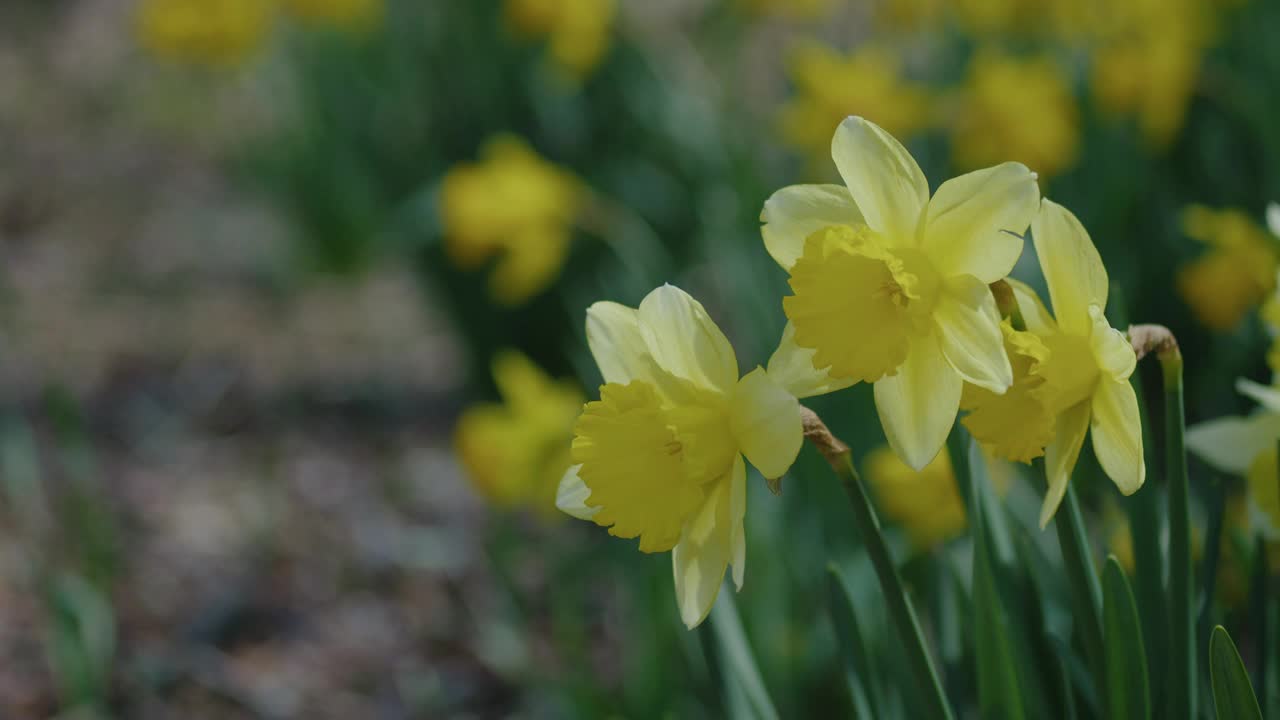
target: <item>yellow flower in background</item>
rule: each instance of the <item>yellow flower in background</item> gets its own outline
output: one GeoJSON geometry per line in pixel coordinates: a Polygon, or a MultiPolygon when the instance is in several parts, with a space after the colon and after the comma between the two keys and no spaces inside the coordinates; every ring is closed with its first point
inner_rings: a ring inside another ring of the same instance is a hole
{"type": "Polygon", "coordinates": [[[299,18],[322,23],[345,29],[370,29],[382,20],[385,0],[281,0],[282,4],[293,14],[299,18]]]}
{"type": "Polygon", "coordinates": [[[1211,39],[1210,20],[1202,0],[1131,0],[1099,6],[1100,15],[1093,18],[1086,33],[1093,47],[1090,87],[1099,106],[1110,113],[1134,116],[1145,139],[1154,147],[1166,146],[1180,131],[1198,79],[1201,57],[1211,39]]]}
{"type": "Polygon", "coordinates": [[[568,514],[609,527],[610,535],[638,539],[641,552],[672,552],[676,597],[683,622],[691,628],[699,624],[711,610],[728,567],[732,564],[734,584],[741,589],[745,565],[746,468],[743,455],[767,478],[780,478],[794,462],[803,441],[799,402],[760,367],[740,378],[734,349],[698,301],[668,284],[651,292],[636,309],[609,302],[594,303],[587,312],[587,342],[605,380],[598,400],[587,404],[574,427],[571,468],[561,482],[557,505],[568,514]]]}
{"type": "Polygon", "coordinates": [[[779,190],[766,202],[761,216],[766,249],[789,274],[793,295],[782,301],[798,347],[813,350],[812,365],[838,381],[874,383],[875,402],[889,443],[909,466],[923,470],[940,450],[957,414],[965,381],[1001,394],[1013,383],[1013,372],[1004,350],[1000,315],[987,284],[1005,277],[1022,253],[1022,235],[1039,205],[1035,175],[1019,163],[1008,163],[947,180],[930,199],[928,183],[912,156],[889,133],[864,119],[852,117],[838,126],[831,153],[846,185],[798,185],[779,190]]]}
{"type": "Polygon", "coordinates": [[[497,257],[489,282],[491,295],[501,304],[518,305],[553,284],[568,256],[573,222],[579,211],[586,190],[574,175],[542,158],[521,139],[503,135],[490,140],[481,151],[481,162],[457,165],[444,176],[440,193],[440,209],[445,239],[445,249],[451,259],[462,269],[475,269],[497,257]]]}
{"type": "Polygon", "coordinates": [[[1126,336],[1110,326],[1104,314],[1110,284],[1099,255],[1085,229],[1070,211],[1046,199],[1032,223],[1032,236],[1056,316],[1052,317],[1028,286],[1009,281],[1028,331],[1036,336],[1043,348],[1030,353],[1032,361],[1019,363],[1011,393],[1024,393],[1015,415],[1010,398],[1001,398],[998,406],[979,402],[965,424],[975,431],[991,426],[1004,432],[976,438],[996,456],[1007,457],[1009,448],[1027,446],[1040,437],[1044,417],[1053,418],[1053,433],[1044,450],[1048,488],[1040,515],[1040,527],[1046,526],[1062,500],[1087,432],[1091,436],[1095,454],[1103,469],[1125,496],[1137,491],[1145,482],[1141,425],[1136,395],[1129,381],[1136,365],[1136,356],[1126,336]],[[972,418],[1003,411],[1009,416],[978,421],[972,418]],[[1039,383],[1027,383],[1028,375],[1041,379],[1039,383]]]}
{"type": "Polygon", "coordinates": [[[273,17],[273,5],[262,0],[144,0],[138,9],[137,28],[140,40],[147,49],[158,56],[186,62],[216,66],[233,66],[243,61],[261,46],[270,28],[273,17]]]}
{"type": "Polygon", "coordinates": [[[1243,379],[1237,380],[1237,390],[1261,404],[1259,409],[1247,417],[1230,416],[1207,421],[1188,428],[1186,435],[1187,448],[1215,469],[1246,478],[1250,501],[1259,512],[1258,524],[1272,540],[1280,539],[1280,473],[1277,449],[1280,444],[1280,389],[1243,379]]]}
{"type": "Polygon", "coordinates": [[[924,87],[913,84],[904,78],[901,60],[890,48],[877,45],[867,45],[846,56],[824,45],[810,42],[798,47],[790,56],[787,68],[797,93],[783,108],[780,115],[781,132],[785,141],[806,154],[816,163],[825,163],[830,154],[831,130],[850,114],[862,115],[897,137],[909,136],[923,129],[929,122],[929,95],[924,87]]]}
{"type": "Polygon", "coordinates": [[[976,54],[969,64],[966,78],[958,94],[956,111],[949,130],[955,164],[962,170],[984,167],[1006,159],[1017,160],[1044,177],[1052,177],[1073,166],[1078,153],[1079,123],[1075,99],[1061,67],[1051,59],[1043,57],[1021,59],[987,49],[976,54]]]}
{"type": "Polygon", "coordinates": [[[555,64],[574,78],[581,79],[590,74],[601,61],[610,47],[615,8],[614,0],[506,0],[504,10],[506,21],[515,32],[525,37],[546,38],[548,53],[555,64]]]}
{"type": "Polygon", "coordinates": [[[1177,278],[1178,291],[1200,321],[1209,328],[1222,331],[1233,329],[1248,312],[1259,305],[1276,288],[1277,254],[1277,240],[1269,235],[1244,212],[1232,209],[1216,210],[1194,204],[1183,211],[1182,228],[1188,236],[1208,246],[1209,250],[1202,256],[1179,270],[1177,278]]]}
{"type": "Polygon", "coordinates": [[[964,504],[959,493],[949,454],[941,451],[924,469],[917,471],[904,464],[888,446],[873,450],[864,460],[864,477],[874,489],[878,504],[886,516],[906,528],[916,549],[928,548],[962,533],[967,525],[964,504]]]}
{"type": "Polygon", "coordinates": [[[576,383],[566,380],[553,380],[521,353],[505,350],[494,358],[492,371],[502,402],[481,404],[468,408],[459,419],[454,436],[455,449],[474,487],[490,501],[501,507],[530,506],[543,511],[553,511],[559,481],[571,463],[569,450],[573,424],[585,401],[576,383]]]}

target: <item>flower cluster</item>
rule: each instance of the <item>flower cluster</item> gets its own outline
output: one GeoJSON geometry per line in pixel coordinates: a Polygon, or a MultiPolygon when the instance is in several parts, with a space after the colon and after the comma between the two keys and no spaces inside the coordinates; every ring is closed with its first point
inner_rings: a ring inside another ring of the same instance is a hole
{"type": "Polygon", "coordinates": [[[1141,0],[1119,3],[1081,3],[1064,0],[890,0],[877,4],[878,29],[893,41],[873,41],[845,55],[809,40],[803,41],[789,69],[796,95],[783,114],[783,138],[813,160],[821,161],[821,120],[861,114],[898,137],[936,129],[949,138],[954,166],[965,171],[1008,159],[1022,162],[1047,179],[1074,168],[1082,141],[1082,111],[1097,111],[1099,121],[1129,121],[1151,150],[1166,148],[1181,130],[1200,72],[1201,58],[1215,39],[1214,24],[1223,10],[1212,0],[1141,0]]]}
{"type": "Polygon", "coordinates": [[[925,176],[907,150],[885,130],[863,118],[849,117],[838,125],[831,153],[845,184],[788,186],[767,199],[761,218],[765,248],[789,275],[793,293],[781,302],[789,324],[769,364],[740,378],[733,348],[699,303],[673,286],[658,288],[635,309],[601,302],[588,309],[587,339],[606,383],[576,422],[571,467],[560,484],[558,505],[569,514],[606,526],[618,537],[637,538],[644,553],[672,550],[677,598],[683,619],[691,627],[706,617],[729,565],[739,587],[743,580],[746,459],[768,479],[785,474],[800,449],[802,428],[798,398],[840,390],[860,382],[872,383],[882,426],[895,455],[917,472],[934,464],[963,404],[971,432],[991,455],[1021,461],[1045,454],[1049,488],[1041,512],[1042,527],[1057,511],[1087,433],[1105,471],[1126,495],[1137,490],[1146,478],[1137,401],[1129,380],[1137,359],[1128,339],[1105,320],[1108,278],[1088,234],[1070,211],[1040,196],[1035,174],[1019,163],[1006,163],[950,179],[931,194],[925,176]],[[1021,255],[1029,227],[1056,315],[1050,314],[1029,286],[1006,279],[1021,255]],[[991,285],[1012,289],[1003,313],[991,285]]]}

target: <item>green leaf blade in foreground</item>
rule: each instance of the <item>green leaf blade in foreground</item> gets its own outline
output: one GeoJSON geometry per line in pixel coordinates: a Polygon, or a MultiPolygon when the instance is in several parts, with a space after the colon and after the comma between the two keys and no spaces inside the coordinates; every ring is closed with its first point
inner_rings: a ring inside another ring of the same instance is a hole
{"type": "Polygon", "coordinates": [[[974,540],[973,568],[972,572],[975,650],[977,658],[978,694],[981,717],[1020,720],[1026,717],[1025,703],[1020,685],[1006,610],[999,592],[993,564],[991,536],[983,502],[980,498],[981,489],[974,484],[971,496],[970,515],[974,540]]]}
{"type": "Polygon", "coordinates": [[[734,602],[732,586],[726,582],[713,606],[709,620],[716,647],[715,658],[719,666],[719,674],[724,685],[726,701],[732,705],[735,697],[739,694],[751,717],[757,720],[779,720],[779,715],[769,695],[749,644],[734,602]]]}
{"type": "Polygon", "coordinates": [[[1109,712],[1112,720],[1146,720],[1151,717],[1147,662],[1141,624],[1133,594],[1124,571],[1114,556],[1108,556],[1103,575],[1103,601],[1105,656],[1109,712]]]}
{"type": "Polygon", "coordinates": [[[1213,629],[1210,644],[1210,665],[1211,683],[1216,714],[1220,720],[1262,720],[1262,714],[1243,662],[1227,631],[1220,625],[1213,629]]]}

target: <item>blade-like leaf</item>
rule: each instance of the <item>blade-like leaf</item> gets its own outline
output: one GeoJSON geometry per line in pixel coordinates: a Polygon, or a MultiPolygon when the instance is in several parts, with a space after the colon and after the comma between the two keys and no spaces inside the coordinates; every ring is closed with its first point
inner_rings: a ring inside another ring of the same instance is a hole
{"type": "Polygon", "coordinates": [[[1145,720],[1151,716],[1147,671],[1147,664],[1140,620],[1133,594],[1123,570],[1114,556],[1108,556],[1103,575],[1103,600],[1105,659],[1110,717],[1114,720],[1145,720]]]}
{"type": "Polygon", "coordinates": [[[769,695],[749,644],[734,602],[732,586],[725,584],[711,612],[710,621],[718,652],[714,655],[718,662],[727,702],[732,706],[735,699],[745,700],[745,706],[750,709],[751,716],[760,720],[778,720],[779,715],[769,695]],[[734,698],[740,692],[741,698],[734,698]]]}
{"type": "Polygon", "coordinates": [[[1002,718],[1017,720],[1026,716],[1005,612],[993,573],[991,552],[982,503],[973,502],[970,515],[975,519],[972,529],[975,541],[973,564],[973,600],[980,714],[982,718],[1002,718]]]}
{"type": "Polygon", "coordinates": [[[1233,642],[1225,629],[1220,625],[1213,629],[1210,644],[1210,668],[1212,689],[1217,717],[1221,720],[1262,720],[1262,714],[1244,665],[1233,642]]]}

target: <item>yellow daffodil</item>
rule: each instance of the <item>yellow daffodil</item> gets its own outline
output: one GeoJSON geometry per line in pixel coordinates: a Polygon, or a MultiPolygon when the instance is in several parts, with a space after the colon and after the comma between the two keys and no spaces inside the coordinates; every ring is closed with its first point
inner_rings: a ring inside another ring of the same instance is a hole
{"type": "Polygon", "coordinates": [[[530,506],[542,511],[553,511],[558,482],[570,465],[569,448],[573,424],[585,400],[575,382],[564,380],[553,380],[521,353],[506,350],[494,357],[492,373],[503,402],[477,405],[467,409],[459,419],[454,436],[456,451],[474,487],[489,500],[500,507],[530,506]]]}
{"type": "Polygon", "coordinates": [[[571,173],[545,160],[518,138],[500,135],[484,146],[481,163],[459,165],[450,170],[443,179],[440,194],[440,210],[445,236],[445,249],[452,260],[463,269],[476,269],[497,256],[497,261],[489,280],[491,294],[500,303],[512,305],[521,303],[554,283],[569,253],[571,225],[579,211],[584,193],[582,185],[571,173]]]}
{"type": "Polygon", "coordinates": [[[609,527],[611,535],[638,539],[641,552],[672,551],[677,601],[683,622],[691,628],[702,622],[712,607],[729,564],[733,566],[734,584],[741,589],[745,564],[746,469],[743,455],[767,478],[781,477],[794,461],[803,439],[798,400],[760,367],[740,378],[733,348],[699,302],[669,284],[653,291],[634,309],[614,303],[596,303],[588,309],[587,340],[605,381],[598,400],[587,404],[574,427],[572,466],[561,482],[557,504],[565,513],[609,527]]]}
{"type": "Polygon", "coordinates": [[[230,66],[240,63],[260,47],[271,26],[273,11],[271,4],[262,0],[144,0],[139,8],[138,31],[142,44],[156,55],[181,61],[217,66],[230,66]]]}
{"type": "Polygon", "coordinates": [[[1079,129],[1075,100],[1062,69],[1055,61],[1045,57],[1022,59],[985,49],[977,54],[969,63],[966,79],[958,95],[957,110],[949,130],[955,162],[961,170],[984,167],[1005,159],[1012,159],[1023,163],[1042,176],[1051,178],[1075,164],[1078,149],[1079,129]]]}
{"type": "Polygon", "coordinates": [[[571,78],[582,79],[593,71],[609,49],[615,12],[614,0],[506,0],[504,10],[507,24],[523,37],[547,38],[547,50],[551,60],[571,78]]]}
{"type": "MultiPolygon", "coordinates": [[[[914,470],[904,464],[889,447],[880,447],[868,454],[863,462],[864,476],[874,489],[879,507],[886,516],[906,529],[916,550],[924,550],[961,534],[967,526],[966,508],[960,495],[950,456],[942,451],[921,471],[914,470]]],[[[1010,473],[1007,464],[989,460],[988,468],[991,481],[997,492],[1003,494],[1008,485],[1010,473]]]]}
{"type": "Polygon", "coordinates": [[[766,249],[789,274],[793,295],[784,299],[784,309],[793,326],[794,344],[812,350],[812,365],[839,382],[873,382],[875,402],[890,445],[909,466],[922,470],[936,455],[954,423],[965,381],[1001,394],[1013,383],[1012,368],[1004,351],[1000,317],[988,284],[1006,276],[1022,253],[1022,234],[1038,207],[1039,193],[1034,174],[1020,163],[1006,163],[943,182],[931,199],[925,176],[905,148],[879,126],[853,116],[838,126],[831,152],[845,185],[800,185],[781,189],[766,202],[761,216],[766,249]]]}
{"type": "Polygon", "coordinates": [[[1094,8],[1101,16],[1093,18],[1087,33],[1093,49],[1090,87],[1099,106],[1110,113],[1135,116],[1140,130],[1150,145],[1160,147],[1168,144],[1180,130],[1198,79],[1201,57],[1210,39],[1209,26],[1202,0],[1130,0],[1126,2],[1101,4],[1094,8]]]}
{"type": "Polygon", "coordinates": [[[1128,339],[1109,324],[1104,315],[1109,287],[1106,271],[1088,233],[1070,211],[1046,199],[1032,223],[1032,236],[1056,316],[1051,316],[1029,287],[1009,280],[1028,332],[1005,334],[1015,362],[1014,383],[1006,396],[970,397],[972,411],[964,422],[986,449],[1002,458],[1025,461],[1041,453],[1038,446],[1048,437],[1044,450],[1048,488],[1040,515],[1040,527],[1047,525],[1062,500],[1087,432],[1092,436],[1094,451],[1102,468],[1126,496],[1138,490],[1146,479],[1137,397],[1129,381],[1137,360],[1128,339]]]}
{"type": "Polygon", "coordinates": [[[1202,423],[1187,429],[1186,444],[1188,449],[1217,470],[1245,477],[1250,499],[1261,514],[1259,525],[1272,540],[1280,539],[1280,469],[1277,449],[1280,444],[1280,390],[1241,378],[1237,383],[1237,390],[1260,403],[1260,408],[1248,417],[1223,417],[1202,423]]]}
{"type": "Polygon", "coordinates": [[[1225,331],[1234,328],[1248,312],[1259,305],[1276,287],[1277,257],[1277,240],[1269,235],[1244,212],[1233,209],[1215,210],[1194,204],[1185,210],[1182,217],[1183,230],[1190,237],[1208,246],[1208,253],[1180,269],[1177,278],[1178,291],[1201,322],[1211,329],[1225,331]]]}
{"type": "Polygon", "coordinates": [[[825,169],[830,150],[831,129],[847,116],[855,113],[865,116],[895,136],[906,136],[916,133],[927,125],[929,98],[926,89],[905,80],[899,57],[888,46],[866,45],[846,57],[826,46],[812,42],[800,46],[791,54],[787,70],[796,88],[796,94],[782,109],[780,117],[781,132],[785,141],[800,150],[825,169]]]}
{"type": "Polygon", "coordinates": [[[362,30],[370,28],[380,21],[383,15],[385,0],[283,0],[282,3],[293,15],[306,20],[318,22],[345,29],[362,30]]]}

